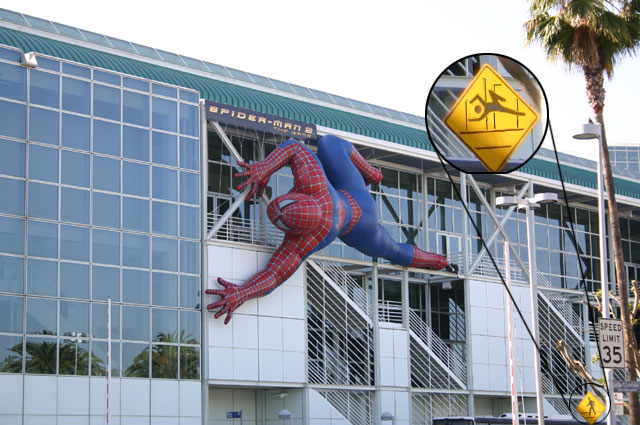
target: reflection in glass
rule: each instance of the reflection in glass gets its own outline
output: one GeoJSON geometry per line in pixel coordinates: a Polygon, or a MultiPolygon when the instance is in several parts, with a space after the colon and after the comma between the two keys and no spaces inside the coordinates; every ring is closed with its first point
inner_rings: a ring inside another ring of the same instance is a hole
{"type": "Polygon", "coordinates": [[[193,242],[184,240],[180,240],[180,271],[183,273],[190,273],[195,274],[199,273],[200,249],[198,242],[193,242]]]}
{"type": "Polygon", "coordinates": [[[110,264],[116,265],[120,264],[120,232],[93,229],[93,261],[97,263],[110,264]]]}
{"type": "Polygon", "coordinates": [[[177,202],[177,170],[155,167],[152,168],[152,198],[160,199],[177,202]]]}
{"type": "Polygon", "coordinates": [[[138,125],[148,127],[149,123],[149,96],[125,90],[123,93],[123,121],[129,123],[138,125]]]}
{"type": "Polygon", "coordinates": [[[177,166],[177,136],[175,135],[154,131],[152,134],[152,162],[172,166],[177,166]]]}
{"type": "Polygon", "coordinates": [[[123,193],[145,197],[149,197],[149,168],[147,165],[123,161],[123,193]]]}
{"type": "MultiPolygon", "coordinates": [[[[102,341],[94,341],[92,342],[91,363],[91,376],[106,376],[107,343],[102,341]]],[[[111,374],[114,378],[120,376],[120,343],[111,343],[111,374]]]]}
{"type": "Polygon", "coordinates": [[[120,161],[118,160],[97,156],[93,156],[93,188],[96,189],[114,192],[120,192],[120,161]]]}
{"type": "Polygon", "coordinates": [[[0,332],[17,333],[22,334],[23,330],[23,317],[24,299],[23,297],[9,296],[0,296],[0,332]]]}
{"type": "Polygon", "coordinates": [[[29,145],[29,176],[31,179],[42,180],[52,182],[58,182],[58,150],[56,149],[35,145],[29,145]]]}
{"type": "Polygon", "coordinates": [[[57,220],[58,216],[58,187],[54,185],[50,185],[32,182],[29,182],[28,209],[28,215],[31,217],[41,218],[57,220]]]}
{"type": "Polygon", "coordinates": [[[60,336],[76,336],[77,334],[88,335],[89,331],[89,304],[85,302],[80,302],[61,300],[60,303],[60,336]]]}
{"type": "Polygon", "coordinates": [[[174,338],[177,333],[178,323],[178,310],[160,309],[153,308],[152,311],[152,340],[156,342],[167,342],[171,334],[174,338]]]}
{"type": "Polygon", "coordinates": [[[129,343],[122,343],[122,369],[123,371],[122,376],[127,377],[149,377],[149,344],[129,343]]]}
{"type": "Polygon", "coordinates": [[[180,202],[192,204],[197,205],[199,204],[199,175],[197,174],[186,172],[180,172],[180,202]]]}
{"type": "Polygon", "coordinates": [[[158,237],[152,237],[152,268],[159,270],[173,271],[177,271],[178,261],[178,240],[158,237]]]}
{"type": "Polygon", "coordinates": [[[60,225],[60,257],[64,259],[80,261],[89,261],[89,228],[66,225],[60,225]]]}
{"type": "Polygon", "coordinates": [[[197,171],[199,170],[199,144],[197,139],[193,139],[184,137],[180,137],[180,167],[197,171]]]}
{"type": "Polygon", "coordinates": [[[24,254],[24,246],[25,224],[24,219],[20,219],[0,216],[0,251],[17,254],[24,254]]]}
{"type": "Polygon", "coordinates": [[[90,118],[64,113],[62,114],[62,146],[88,151],[90,148],[90,118]]]}
{"type": "Polygon", "coordinates": [[[91,87],[89,82],[79,80],[73,78],[63,77],[62,88],[62,109],[70,111],[90,115],[90,105],[91,87]]]}
{"type": "Polygon", "coordinates": [[[111,297],[112,301],[119,301],[120,275],[119,268],[105,267],[94,265],[92,269],[92,299],[97,300],[107,300],[107,298],[111,297]]]}
{"type": "Polygon", "coordinates": [[[23,293],[24,291],[24,258],[20,257],[13,257],[0,255],[0,292],[23,293]]]}
{"type": "MultiPolygon", "coordinates": [[[[173,345],[153,344],[152,355],[152,378],[178,379],[178,345],[173,345]]],[[[167,336],[165,339],[172,342],[175,342],[175,334],[167,336]]]]}
{"type": "Polygon", "coordinates": [[[153,97],[152,104],[152,128],[162,130],[173,132],[177,132],[177,107],[176,102],[164,99],[153,97]]]}
{"type": "Polygon", "coordinates": [[[58,265],[57,261],[48,261],[29,258],[28,260],[27,273],[27,293],[32,294],[52,296],[57,296],[57,290],[58,265]]]}
{"type": "Polygon", "coordinates": [[[147,268],[149,267],[149,240],[148,236],[128,233],[123,233],[123,265],[132,267],[147,268]]]}
{"type": "Polygon", "coordinates": [[[200,313],[193,311],[180,311],[180,342],[188,344],[199,344],[200,340],[200,313]]]}
{"type": "Polygon", "coordinates": [[[89,188],[90,184],[90,155],[81,153],[63,150],[62,152],[61,165],[61,182],[65,184],[89,188]]]}
{"type": "Polygon", "coordinates": [[[127,126],[123,126],[123,156],[125,157],[142,161],[149,161],[149,130],[127,126]]]}
{"type": "Polygon", "coordinates": [[[180,379],[200,379],[200,347],[180,346],[180,379]]]}
{"type": "Polygon", "coordinates": [[[22,336],[4,335],[0,335],[0,372],[7,373],[22,373],[22,368],[23,340],[22,336]]]}
{"type": "Polygon", "coordinates": [[[190,136],[198,137],[198,110],[197,106],[180,103],[180,133],[190,136]]]}
{"type": "Polygon", "coordinates": [[[116,228],[120,228],[120,196],[118,195],[107,194],[99,192],[93,192],[93,225],[98,226],[116,228]]]}
{"type": "Polygon", "coordinates": [[[180,307],[185,308],[191,308],[200,309],[200,281],[199,277],[182,275],[180,277],[180,307]]]}
{"type": "MultiPolygon", "coordinates": [[[[37,104],[54,108],[59,108],[59,76],[55,74],[40,71],[33,69],[30,72],[30,103],[37,104]]],[[[18,100],[25,100],[23,99],[18,99],[9,95],[3,95],[18,100]]]]}
{"type": "Polygon", "coordinates": [[[152,232],[174,236],[177,236],[177,223],[178,219],[177,212],[177,205],[163,202],[154,202],[152,204],[152,232]]]}
{"type": "Polygon", "coordinates": [[[174,274],[162,273],[154,272],[152,278],[152,305],[177,306],[178,286],[177,282],[178,276],[174,274]]]}
{"type": "MultiPolygon", "coordinates": [[[[3,87],[0,96],[20,101],[26,101],[26,68],[5,63],[0,63],[0,87],[3,87]]],[[[33,83],[33,74],[32,72],[32,85],[33,83]]],[[[32,92],[32,100],[33,98],[33,90],[32,92]]]]}
{"type": "Polygon", "coordinates": [[[21,104],[0,100],[0,115],[3,119],[0,122],[0,135],[2,135],[22,139],[26,139],[26,106],[21,104]]]}
{"type": "Polygon", "coordinates": [[[57,258],[58,254],[58,245],[57,241],[58,237],[58,226],[54,223],[29,220],[28,223],[28,254],[33,256],[57,258]]]}
{"type": "MultiPolygon", "coordinates": [[[[91,303],[92,313],[92,334],[93,338],[98,338],[107,339],[107,323],[108,319],[107,314],[107,304],[97,303],[91,303]]],[[[120,306],[111,304],[111,333],[112,339],[120,339],[120,306]]]]}
{"type": "Polygon", "coordinates": [[[67,187],[61,187],[61,220],[83,224],[89,224],[90,196],[90,192],[87,190],[75,189],[67,187]]]}
{"type": "Polygon", "coordinates": [[[103,121],[94,119],[93,124],[93,151],[99,153],[116,156],[120,156],[121,148],[121,137],[120,124],[103,121]]]}
{"type": "Polygon", "coordinates": [[[93,113],[95,116],[118,121],[120,120],[120,108],[121,110],[120,97],[121,91],[118,89],[94,83],[93,104],[93,113]]]}
{"type": "Polygon", "coordinates": [[[30,114],[29,127],[29,136],[30,140],[48,144],[57,145],[59,144],[59,112],[34,107],[30,107],[29,110],[30,114]]]}
{"type": "Polygon", "coordinates": [[[89,265],[84,264],[60,262],[60,297],[67,298],[72,298],[89,299],[89,265]]]}
{"type": "Polygon", "coordinates": [[[27,298],[27,312],[26,333],[30,334],[53,335],[57,335],[57,304],[56,300],[36,298],[27,298]]]}
{"type": "Polygon", "coordinates": [[[147,271],[123,269],[123,281],[122,286],[123,298],[123,302],[139,304],[149,304],[149,272],[147,271]]]}
{"type": "Polygon", "coordinates": [[[124,196],[122,199],[123,205],[123,221],[122,225],[124,229],[131,230],[135,230],[145,232],[149,232],[149,201],[144,199],[132,198],[124,196]]]}
{"type": "Polygon", "coordinates": [[[200,235],[200,231],[199,208],[182,205],[180,207],[180,236],[186,238],[198,239],[200,235]]]}
{"type": "Polygon", "coordinates": [[[60,339],[59,344],[59,350],[58,354],[59,358],[59,369],[58,373],[61,375],[75,375],[84,376],[88,375],[89,363],[89,338],[81,333],[73,338],[67,339],[60,339]]]}
{"type": "Polygon", "coordinates": [[[57,342],[55,338],[27,337],[25,347],[25,373],[42,374],[56,374],[57,342]]]}
{"type": "Polygon", "coordinates": [[[26,144],[21,142],[13,141],[0,138],[0,174],[9,175],[19,177],[25,177],[25,172],[26,144]]]}
{"type": "Polygon", "coordinates": [[[122,306],[122,338],[126,340],[136,340],[149,341],[149,309],[144,307],[140,307],[122,306]]]}

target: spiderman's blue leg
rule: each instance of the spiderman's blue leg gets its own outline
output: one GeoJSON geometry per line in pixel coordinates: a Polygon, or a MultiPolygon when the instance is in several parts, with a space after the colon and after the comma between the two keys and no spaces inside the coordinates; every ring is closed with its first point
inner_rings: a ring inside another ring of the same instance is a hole
{"type": "Polygon", "coordinates": [[[330,183],[338,190],[362,190],[366,191],[366,187],[362,175],[350,158],[354,149],[353,145],[347,141],[336,136],[328,135],[318,139],[318,146],[317,155],[321,162],[330,183]]]}

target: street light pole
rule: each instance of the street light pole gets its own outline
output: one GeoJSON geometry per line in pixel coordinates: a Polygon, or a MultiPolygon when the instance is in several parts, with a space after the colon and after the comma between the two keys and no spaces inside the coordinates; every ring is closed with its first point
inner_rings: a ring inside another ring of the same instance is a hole
{"type": "MultiPolygon", "coordinates": [[[[598,139],[598,153],[597,170],[599,233],[600,272],[602,299],[602,318],[609,318],[610,314],[609,301],[609,286],[607,266],[607,249],[606,238],[607,232],[605,211],[604,188],[604,182],[602,156],[602,144],[600,140],[602,136],[602,130],[600,124],[588,123],[582,125],[582,131],[578,134],[574,135],[573,138],[581,140],[598,139]]],[[[603,371],[606,379],[609,396],[610,401],[614,399],[613,384],[613,369],[608,368],[603,371]]],[[[615,412],[610,405],[610,411],[607,420],[607,425],[615,425],[615,412]]]]}

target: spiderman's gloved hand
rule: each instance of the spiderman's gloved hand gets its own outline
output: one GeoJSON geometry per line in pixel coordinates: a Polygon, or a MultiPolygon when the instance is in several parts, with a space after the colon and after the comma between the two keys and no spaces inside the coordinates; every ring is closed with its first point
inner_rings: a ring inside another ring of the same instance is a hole
{"type": "Polygon", "coordinates": [[[246,177],[248,178],[237,186],[237,190],[242,191],[251,184],[251,188],[246,199],[248,202],[256,192],[259,199],[263,194],[272,173],[269,166],[263,160],[252,164],[248,164],[244,162],[238,162],[238,165],[246,169],[246,171],[235,173],[236,178],[246,177]]]}
{"type": "Polygon", "coordinates": [[[227,313],[224,323],[226,325],[231,320],[234,311],[244,303],[248,299],[247,292],[242,290],[242,285],[238,285],[228,282],[221,278],[217,278],[218,283],[224,287],[224,289],[207,289],[204,293],[212,295],[217,295],[221,297],[221,299],[207,306],[207,310],[211,310],[222,307],[214,316],[216,319],[226,313],[227,313]]]}

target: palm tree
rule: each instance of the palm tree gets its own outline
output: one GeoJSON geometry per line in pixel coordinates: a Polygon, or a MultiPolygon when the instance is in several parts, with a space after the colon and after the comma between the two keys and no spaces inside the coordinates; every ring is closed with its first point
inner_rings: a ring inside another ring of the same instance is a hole
{"type": "MultiPolygon", "coordinates": [[[[629,315],[629,302],[628,283],[624,264],[617,204],[604,124],[603,113],[605,96],[604,83],[604,76],[612,77],[615,63],[623,57],[633,55],[640,44],[640,1],[598,0],[531,0],[530,12],[531,18],[525,25],[528,41],[539,41],[551,60],[560,59],[569,65],[582,70],[585,79],[588,101],[593,111],[595,120],[601,127],[601,147],[605,188],[608,195],[609,214],[613,241],[613,252],[619,292],[619,305],[625,339],[625,349],[627,380],[637,380],[637,345],[629,315]]],[[[631,423],[640,423],[640,403],[636,393],[629,393],[631,423]]]]}

